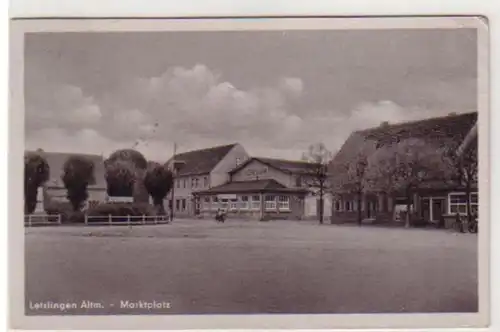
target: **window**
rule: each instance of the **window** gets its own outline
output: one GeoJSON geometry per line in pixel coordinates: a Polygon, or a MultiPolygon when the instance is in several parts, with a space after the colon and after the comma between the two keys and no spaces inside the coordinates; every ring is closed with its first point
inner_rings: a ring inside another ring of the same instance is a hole
{"type": "Polygon", "coordinates": [[[191,178],[191,188],[194,188],[195,186],[195,178],[191,178]]]}
{"type": "Polygon", "coordinates": [[[176,184],[176,188],[180,188],[180,181],[178,178],[175,182],[176,184]]]}
{"type": "Polygon", "coordinates": [[[281,210],[290,210],[290,204],[289,197],[287,196],[279,196],[278,201],[278,208],[281,210]]]}
{"type": "MultiPolygon", "coordinates": [[[[457,212],[464,215],[467,214],[467,205],[466,194],[462,193],[455,194],[449,194],[449,210],[450,214],[456,214],[457,212]]],[[[478,209],[478,197],[477,193],[470,193],[470,204],[472,213],[477,213],[478,209]]]]}
{"type": "Polygon", "coordinates": [[[183,179],[183,188],[186,188],[187,186],[187,180],[185,179],[183,179]]]}
{"type": "Polygon", "coordinates": [[[230,210],[237,210],[238,208],[238,200],[236,199],[231,199],[229,202],[229,206],[230,210]]]}
{"type": "Polygon", "coordinates": [[[203,179],[203,186],[204,188],[208,187],[208,178],[206,175],[203,179]]]}
{"type": "Polygon", "coordinates": [[[350,201],[345,201],[345,211],[352,211],[352,202],[350,201]]]}
{"type": "Polygon", "coordinates": [[[252,196],[251,209],[254,210],[260,210],[261,205],[260,202],[260,196],[258,195],[254,195],[252,196]]]}
{"type": "Polygon", "coordinates": [[[186,199],[182,199],[182,210],[185,211],[186,209],[186,199]]]}
{"type": "Polygon", "coordinates": [[[175,207],[176,211],[178,211],[180,210],[180,200],[178,199],[176,199],[176,209],[175,207]]]}
{"type": "Polygon", "coordinates": [[[276,199],[274,195],[266,195],[265,198],[265,209],[268,210],[275,210],[276,208],[276,199]]]}
{"type": "Polygon", "coordinates": [[[247,210],[249,207],[249,202],[248,204],[249,198],[248,196],[241,196],[240,199],[240,209],[242,209],[247,210]]]}
{"type": "Polygon", "coordinates": [[[205,203],[210,203],[210,198],[209,197],[205,197],[204,200],[205,203]]]}
{"type": "Polygon", "coordinates": [[[334,211],[341,211],[341,202],[338,200],[337,199],[334,203],[334,211]]]}
{"type": "Polygon", "coordinates": [[[220,208],[220,203],[219,205],[218,197],[216,196],[213,197],[213,202],[211,206],[212,210],[216,210],[220,208]]]}
{"type": "Polygon", "coordinates": [[[236,166],[239,166],[241,163],[241,159],[240,158],[236,158],[236,166]]]}
{"type": "Polygon", "coordinates": [[[228,199],[221,199],[220,202],[220,208],[224,209],[228,209],[229,204],[228,203],[228,199]]]}

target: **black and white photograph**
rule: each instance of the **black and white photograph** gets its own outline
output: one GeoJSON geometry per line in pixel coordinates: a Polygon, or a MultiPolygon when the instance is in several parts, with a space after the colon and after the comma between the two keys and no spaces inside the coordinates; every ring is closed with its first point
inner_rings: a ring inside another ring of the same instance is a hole
{"type": "Polygon", "coordinates": [[[252,19],[178,20],[144,20],[136,27],[111,22],[104,28],[76,20],[45,25],[45,20],[29,22],[19,30],[15,108],[20,138],[16,152],[8,158],[18,158],[16,184],[20,202],[16,226],[22,251],[18,263],[22,269],[22,314],[33,321],[47,317],[140,316],[276,316],[329,315],[333,317],[392,315],[463,315],[462,325],[482,323],[487,315],[489,202],[487,85],[484,77],[487,23],[480,18],[432,19],[342,19],[342,29],[335,19],[275,19],[252,19]]]}

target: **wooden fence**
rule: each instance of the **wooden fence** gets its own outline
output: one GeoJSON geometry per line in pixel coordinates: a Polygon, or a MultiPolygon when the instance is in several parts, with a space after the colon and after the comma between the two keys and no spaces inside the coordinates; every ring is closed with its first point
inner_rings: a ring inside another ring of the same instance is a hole
{"type": "Polygon", "coordinates": [[[56,215],[47,215],[35,214],[31,214],[29,215],[25,215],[24,225],[29,227],[36,226],[62,225],[62,219],[60,214],[56,215]]]}
{"type": "MultiPolygon", "coordinates": [[[[107,225],[108,226],[120,226],[143,225],[166,224],[170,223],[168,216],[148,216],[144,215],[140,216],[114,216],[110,215],[106,216],[92,216],[84,215],[84,225],[91,226],[107,225]]],[[[25,215],[25,226],[29,227],[36,226],[53,226],[62,225],[62,219],[60,214],[56,215],[33,215],[25,215]]]]}

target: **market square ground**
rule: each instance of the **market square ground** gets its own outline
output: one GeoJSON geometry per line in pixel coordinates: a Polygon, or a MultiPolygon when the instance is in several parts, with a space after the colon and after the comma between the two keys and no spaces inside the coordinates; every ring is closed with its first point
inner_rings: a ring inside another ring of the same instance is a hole
{"type": "Polygon", "coordinates": [[[73,226],[26,228],[26,314],[62,314],[54,309],[30,309],[30,303],[101,303],[102,307],[69,309],[68,314],[241,313],[383,313],[414,312],[478,312],[477,235],[438,230],[387,228],[328,225],[320,226],[312,222],[277,221],[263,222],[227,221],[224,225],[208,220],[180,220],[171,225],[125,227],[93,227],[73,226]],[[170,304],[159,309],[122,308],[121,301],[146,301],[170,304]]]}

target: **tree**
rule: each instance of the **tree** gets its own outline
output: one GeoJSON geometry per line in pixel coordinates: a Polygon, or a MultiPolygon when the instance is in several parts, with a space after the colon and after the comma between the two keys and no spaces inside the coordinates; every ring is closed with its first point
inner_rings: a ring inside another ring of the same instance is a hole
{"type": "Polygon", "coordinates": [[[173,183],[173,175],[171,171],[164,165],[154,162],[149,162],[148,165],[144,180],[144,184],[146,189],[153,200],[153,204],[157,207],[160,214],[164,216],[165,212],[163,202],[168,193],[172,187],[173,183]]]}
{"type": "Polygon", "coordinates": [[[105,161],[105,178],[107,185],[107,194],[110,196],[116,196],[129,197],[133,196],[134,188],[134,184],[136,180],[135,171],[135,167],[128,161],[123,160],[119,160],[109,161],[109,159],[105,161]]]}
{"type": "Polygon", "coordinates": [[[423,182],[428,180],[440,178],[443,179],[446,162],[442,151],[420,139],[411,138],[402,141],[384,145],[375,151],[368,159],[368,163],[366,173],[369,189],[373,191],[384,191],[390,193],[404,192],[407,199],[407,210],[405,227],[409,227],[411,223],[411,208],[413,195],[418,194],[418,190],[423,182]]]}
{"type": "Polygon", "coordinates": [[[148,165],[147,161],[143,155],[139,152],[135,150],[131,149],[122,149],[114,152],[110,155],[106,162],[109,166],[115,163],[118,163],[128,169],[130,168],[134,177],[134,181],[132,185],[132,191],[126,196],[134,196],[134,201],[143,202],[147,202],[149,197],[148,193],[144,186],[144,176],[148,165]],[[129,164],[128,166],[124,166],[125,164],[129,164]]]}
{"type": "Polygon", "coordinates": [[[95,166],[93,162],[83,156],[74,155],[69,157],[65,162],[63,168],[63,173],[61,178],[67,191],[67,197],[72,206],[74,212],[80,211],[84,202],[88,199],[88,190],[87,192],[88,185],[95,183],[94,168],[95,166]]]}
{"type": "Polygon", "coordinates": [[[25,153],[24,160],[24,174],[25,172],[24,182],[25,213],[29,214],[33,213],[36,208],[38,189],[42,185],[49,180],[50,172],[49,164],[43,155],[43,151],[39,150],[36,152],[25,153]]]}
{"type": "Polygon", "coordinates": [[[447,142],[449,143],[444,145],[447,147],[445,151],[450,172],[448,177],[454,185],[464,188],[466,196],[467,215],[467,219],[470,224],[472,217],[471,204],[470,197],[472,192],[472,188],[477,185],[478,177],[478,162],[477,137],[471,139],[467,147],[464,148],[453,142],[447,142]]]}
{"type": "Polygon", "coordinates": [[[302,159],[310,163],[311,166],[305,179],[306,184],[315,195],[319,196],[319,223],[323,225],[324,213],[324,195],[330,191],[328,171],[328,167],[333,157],[333,153],[327,149],[323,143],[317,143],[309,146],[308,151],[303,154],[302,159]]]}
{"type": "Polygon", "coordinates": [[[357,206],[357,221],[360,226],[362,222],[362,207],[363,195],[366,191],[367,184],[366,173],[368,165],[368,159],[375,150],[375,142],[370,140],[363,139],[359,145],[361,147],[354,149],[353,147],[352,151],[346,151],[335,161],[330,173],[332,188],[335,192],[340,193],[354,194],[356,196],[357,206]]]}

